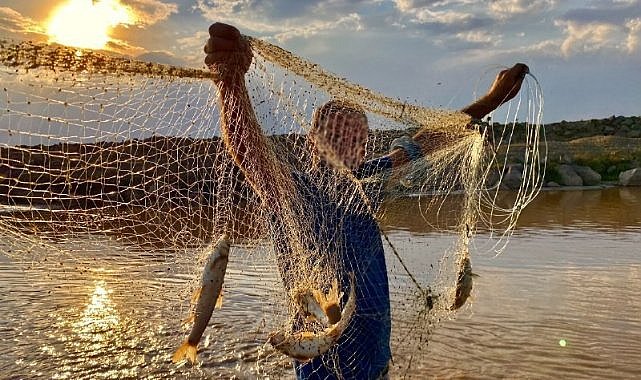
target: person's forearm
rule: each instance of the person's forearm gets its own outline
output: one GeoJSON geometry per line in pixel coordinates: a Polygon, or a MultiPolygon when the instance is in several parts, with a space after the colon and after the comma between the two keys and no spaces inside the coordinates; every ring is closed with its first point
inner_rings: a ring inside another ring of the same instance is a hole
{"type": "Polygon", "coordinates": [[[460,110],[462,112],[470,116],[474,119],[480,119],[493,111],[500,106],[500,102],[490,99],[487,95],[460,110]]]}
{"type": "Polygon", "coordinates": [[[486,94],[471,104],[461,110],[461,112],[465,113],[476,119],[480,119],[492,112],[503,104],[516,96],[519,92],[524,79],[525,75],[529,73],[529,67],[522,63],[517,63],[511,68],[503,70],[499,73],[486,94]]]}
{"type": "Polygon", "coordinates": [[[284,172],[284,168],[273,155],[256,117],[249,98],[243,77],[241,75],[216,82],[219,93],[219,101],[221,108],[221,127],[223,140],[228,151],[244,174],[246,178],[252,187],[264,201],[272,207],[278,207],[284,189],[291,187],[291,177],[284,172]]]}
{"type": "MultiPolygon", "coordinates": [[[[502,71],[497,77],[491,87],[486,94],[469,105],[461,109],[460,112],[467,114],[473,119],[481,119],[515,96],[519,92],[523,77],[529,70],[525,64],[517,64],[510,69],[502,71]]],[[[420,146],[421,150],[424,154],[429,154],[444,148],[454,140],[463,137],[467,133],[460,131],[452,131],[432,130],[422,129],[413,136],[414,141],[420,146]]],[[[468,130],[474,128],[474,123],[467,124],[468,130]]]]}
{"type": "Polygon", "coordinates": [[[234,159],[240,168],[246,171],[248,165],[247,154],[247,149],[248,145],[258,150],[263,150],[260,146],[265,145],[263,136],[248,98],[243,76],[239,76],[232,79],[221,80],[216,82],[219,91],[218,96],[220,107],[222,136],[230,154],[234,159]]]}
{"type": "MultiPolygon", "coordinates": [[[[421,150],[424,154],[429,154],[445,147],[454,139],[466,134],[465,132],[457,131],[433,130],[422,129],[413,136],[414,141],[420,146],[421,150]]],[[[474,119],[480,119],[497,108],[500,104],[500,102],[494,101],[490,96],[486,95],[473,103],[462,109],[459,111],[470,116],[474,119]]],[[[471,124],[467,126],[470,128],[471,124]]]]}
{"type": "MultiPolygon", "coordinates": [[[[486,94],[471,104],[463,108],[460,112],[467,114],[473,119],[480,119],[493,111],[503,104],[516,96],[519,92],[525,75],[529,73],[529,67],[522,63],[517,63],[513,67],[503,70],[499,73],[486,94]]],[[[469,123],[466,130],[436,130],[423,128],[412,137],[415,143],[424,155],[428,155],[451,145],[454,140],[459,140],[469,133],[473,133],[474,123],[469,123]]],[[[393,167],[398,167],[409,163],[412,159],[404,149],[395,149],[386,156],[391,158],[393,167]]],[[[418,150],[413,148],[412,151],[418,150]]]]}

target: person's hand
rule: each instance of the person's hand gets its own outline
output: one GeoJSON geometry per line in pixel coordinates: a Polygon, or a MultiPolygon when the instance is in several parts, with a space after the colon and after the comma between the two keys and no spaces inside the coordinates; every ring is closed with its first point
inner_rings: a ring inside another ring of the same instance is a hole
{"type": "Polygon", "coordinates": [[[249,43],[240,33],[238,29],[233,26],[219,22],[212,24],[209,28],[209,38],[204,48],[206,54],[205,63],[215,75],[216,73],[220,79],[228,79],[240,76],[241,78],[247,71],[251,63],[253,55],[249,43]]]}
{"type": "Polygon", "coordinates": [[[518,63],[509,69],[503,70],[498,74],[486,96],[494,103],[497,107],[515,97],[518,93],[525,75],[529,73],[529,70],[528,66],[522,63],[518,63]]]}
{"type": "Polygon", "coordinates": [[[496,109],[504,103],[510,100],[516,96],[520,90],[525,75],[529,73],[529,67],[522,63],[517,63],[511,68],[501,71],[497,76],[486,95],[478,99],[470,105],[460,110],[476,119],[480,119],[496,109]]]}

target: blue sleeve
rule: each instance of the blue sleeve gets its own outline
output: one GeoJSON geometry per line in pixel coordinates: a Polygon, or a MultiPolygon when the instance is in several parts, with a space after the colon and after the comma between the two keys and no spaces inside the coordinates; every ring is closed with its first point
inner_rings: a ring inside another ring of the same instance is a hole
{"type": "Polygon", "coordinates": [[[377,175],[381,174],[392,169],[392,159],[388,156],[385,156],[370,160],[362,164],[354,173],[355,177],[359,179],[363,179],[377,175]]]}

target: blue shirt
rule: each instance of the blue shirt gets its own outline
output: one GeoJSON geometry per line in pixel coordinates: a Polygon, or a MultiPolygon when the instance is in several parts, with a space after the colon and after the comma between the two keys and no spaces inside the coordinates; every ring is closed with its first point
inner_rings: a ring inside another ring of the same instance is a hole
{"type": "MultiPolygon", "coordinates": [[[[308,205],[312,205],[310,222],[316,235],[312,240],[324,251],[337,256],[339,266],[343,268],[337,274],[345,295],[342,300],[343,305],[349,293],[349,282],[348,273],[355,272],[356,309],[348,326],[339,339],[337,344],[325,354],[306,362],[293,361],[298,379],[368,379],[377,378],[386,367],[391,357],[390,344],[391,321],[388,279],[382,242],[377,223],[360,196],[355,196],[348,202],[335,202],[311,176],[301,173],[294,173],[293,177],[302,200],[308,205]]],[[[354,174],[357,178],[362,179],[390,170],[392,166],[390,158],[384,157],[364,163],[354,174]]],[[[275,238],[275,243],[283,278],[287,278],[288,267],[286,239],[275,238]]],[[[367,192],[370,200],[370,205],[376,210],[380,202],[380,186],[367,192]]],[[[347,181],[343,184],[346,188],[351,186],[350,194],[354,193],[352,184],[347,181]]],[[[274,231],[277,237],[279,231],[274,231]]]]}

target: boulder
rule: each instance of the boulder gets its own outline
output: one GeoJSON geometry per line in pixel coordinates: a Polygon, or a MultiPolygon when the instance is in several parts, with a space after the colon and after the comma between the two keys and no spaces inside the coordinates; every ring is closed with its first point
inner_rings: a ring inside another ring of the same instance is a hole
{"type": "Polygon", "coordinates": [[[580,176],[583,182],[583,185],[587,186],[591,186],[596,185],[600,183],[602,179],[601,175],[588,166],[573,166],[574,171],[580,176]]]}
{"type": "Polygon", "coordinates": [[[507,171],[502,180],[502,187],[514,190],[520,188],[522,180],[522,170],[521,172],[522,165],[517,164],[513,165],[509,165],[507,171]]]}
{"type": "Polygon", "coordinates": [[[488,188],[494,187],[499,182],[500,176],[500,172],[497,170],[492,170],[487,176],[485,180],[485,186],[488,188]]]}
{"type": "Polygon", "coordinates": [[[619,173],[619,181],[620,185],[625,186],[641,186],[641,168],[635,168],[619,173]]]}
{"type": "Polygon", "coordinates": [[[578,175],[571,165],[564,164],[557,166],[557,172],[559,176],[559,183],[564,186],[582,186],[583,182],[582,178],[578,175]]]}

